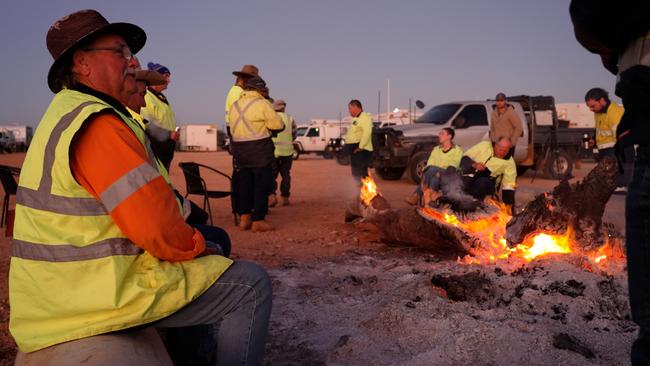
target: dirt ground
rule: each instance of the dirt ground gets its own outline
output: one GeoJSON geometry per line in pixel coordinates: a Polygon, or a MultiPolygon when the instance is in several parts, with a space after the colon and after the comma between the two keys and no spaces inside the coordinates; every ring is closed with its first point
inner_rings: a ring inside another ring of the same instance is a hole
{"type": "MultiPolygon", "coordinates": [[[[350,168],[316,156],[303,156],[293,164],[291,206],[272,208],[268,220],[278,228],[270,233],[242,232],[235,228],[227,199],[210,201],[215,225],[222,226],[232,235],[234,259],[259,262],[269,270],[274,282],[274,302],[266,359],[268,365],[395,365],[520,364],[541,365],[556,364],[591,365],[628,364],[628,351],[637,330],[629,318],[625,272],[610,275],[582,270],[567,258],[545,258],[513,270],[505,263],[484,266],[459,264],[454,261],[443,261],[422,251],[359,240],[352,225],[344,223],[344,205],[358,193],[350,174],[350,168]],[[454,289],[432,284],[432,277],[468,278],[473,284],[456,297],[454,289]]],[[[10,255],[10,240],[3,237],[0,241],[0,366],[13,364],[15,345],[8,333],[7,275],[10,255]]],[[[177,153],[171,171],[172,181],[181,192],[185,193],[185,185],[177,163],[181,161],[196,161],[230,173],[230,156],[222,152],[212,153],[177,153]]],[[[534,177],[534,171],[518,178],[517,204],[522,206],[536,194],[551,189],[557,182],[534,177]]],[[[404,177],[401,181],[377,181],[379,190],[394,208],[406,207],[403,200],[415,187],[404,177]]],[[[622,232],[624,228],[624,196],[612,196],[604,218],[622,232]]],[[[24,154],[0,155],[0,164],[21,166],[24,154]]],[[[213,189],[226,188],[227,182],[216,176],[207,176],[208,184],[213,189]]],[[[584,176],[593,165],[585,164],[573,174],[578,178],[584,176]]],[[[199,204],[199,197],[189,197],[199,204]]]]}

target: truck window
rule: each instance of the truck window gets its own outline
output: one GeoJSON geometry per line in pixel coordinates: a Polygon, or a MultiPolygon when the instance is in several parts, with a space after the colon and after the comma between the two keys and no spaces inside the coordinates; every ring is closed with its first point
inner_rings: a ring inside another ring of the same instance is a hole
{"type": "Polygon", "coordinates": [[[473,126],[488,126],[488,121],[487,114],[484,105],[468,105],[455,117],[453,123],[452,121],[452,126],[456,128],[467,128],[473,126]]]}
{"type": "Polygon", "coordinates": [[[423,115],[416,120],[415,123],[425,123],[444,124],[457,112],[461,105],[459,104],[443,104],[432,108],[423,115]]]}
{"type": "Polygon", "coordinates": [[[309,137],[319,137],[319,128],[310,128],[307,132],[306,136],[309,137]]]}
{"type": "Polygon", "coordinates": [[[298,127],[296,130],[296,136],[304,136],[308,128],[309,127],[298,127]]]}

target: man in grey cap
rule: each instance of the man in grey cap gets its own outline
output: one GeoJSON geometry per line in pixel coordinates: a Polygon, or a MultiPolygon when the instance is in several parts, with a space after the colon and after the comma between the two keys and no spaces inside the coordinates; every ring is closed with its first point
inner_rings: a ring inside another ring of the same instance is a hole
{"type": "Polygon", "coordinates": [[[47,46],[54,59],[48,77],[48,85],[56,95],[39,123],[23,165],[16,198],[16,214],[9,281],[10,295],[10,330],[21,351],[32,352],[64,342],[147,325],[164,328],[173,328],[199,325],[220,326],[216,339],[218,361],[223,364],[260,364],[263,355],[271,305],[270,279],[263,269],[251,263],[235,262],[218,254],[197,230],[186,224],[165,171],[149,150],[143,129],[130,117],[125,105],[136,90],[134,54],[144,46],[147,35],[139,26],[126,23],[110,23],[96,10],[81,10],[55,21],[47,35],[47,46]]]}
{"type": "Polygon", "coordinates": [[[511,142],[512,146],[509,153],[512,157],[514,154],[515,148],[517,141],[521,136],[523,131],[523,127],[522,122],[515,111],[513,106],[507,104],[506,95],[500,92],[496,96],[496,105],[492,113],[491,117],[490,134],[489,132],[490,140],[496,144],[501,137],[508,137],[511,142]]]}
{"type": "Polygon", "coordinates": [[[290,173],[292,165],[294,149],[293,142],[296,136],[296,125],[293,117],[285,112],[286,106],[286,102],[280,99],[274,102],[273,106],[275,110],[281,118],[284,124],[284,130],[272,138],[275,145],[275,160],[273,166],[273,175],[272,190],[269,196],[269,207],[274,207],[277,203],[276,192],[278,188],[277,179],[279,174],[282,178],[280,186],[280,199],[283,206],[289,205],[289,200],[291,184],[291,177],[290,173]]]}

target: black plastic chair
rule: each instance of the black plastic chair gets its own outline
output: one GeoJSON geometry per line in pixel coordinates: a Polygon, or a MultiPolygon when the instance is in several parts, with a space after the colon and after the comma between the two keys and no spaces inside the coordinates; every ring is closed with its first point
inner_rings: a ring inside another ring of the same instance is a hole
{"type": "Polygon", "coordinates": [[[183,172],[185,179],[187,193],[186,193],[185,197],[191,194],[203,196],[203,210],[207,209],[210,219],[210,224],[213,224],[212,214],[209,202],[209,198],[224,198],[231,195],[231,191],[216,191],[208,190],[205,180],[201,176],[200,172],[201,168],[211,171],[228,179],[228,186],[231,187],[232,183],[231,177],[221,171],[205,165],[193,162],[180,162],[179,166],[183,172]]]}
{"type": "Polygon", "coordinates": [[[15,177],[20,174],[20,169],[18,168],[4,165],[0,165],[0,180],[2,184],[5,194],[3,201],[2,211],[2,215],[0,219],[0,227],[3,227],[6,223],[9,207],[10,195],[16,195],[18,185],[17,184],[15,177]]]}

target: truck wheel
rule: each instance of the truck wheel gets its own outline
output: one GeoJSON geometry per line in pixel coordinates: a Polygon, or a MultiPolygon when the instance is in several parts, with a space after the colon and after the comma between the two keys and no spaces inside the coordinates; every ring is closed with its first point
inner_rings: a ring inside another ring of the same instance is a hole
{"type": "Polygon", "coordinates": [[[343,154],[339,153],[336,157],[337,163],[341,165],[350,165],[350,155],[348,154],[343,154]]]}
{"type": "Polygon", "coordinates": [[[544,168],[545,177],[548,179],[570,179],[573,167],[573,160],[569,154],[564,150],[558,150],[560,151],[550,153],[547,160],[545,161],[544,168]]]}
{"type": "Polygon", "coordinates": [[[292,156],[292,160],[298,160],[300,155],[300,151],[294,148],[293,152],[291,156],[292,156]]]}
{"type": "Polygon", "coordinates": [[[401,178],[406,168],[375,168],[376,173],[381,179],[386,180],[397,180],[401,178]]]}
{"type": "Polygon", "coordinates": [[[409,168],[409,177],[415,184],[419,184],[421,180],[423,171],[426,166],[426,163],[430,154],[422,151],[415,154],[410,158],[409,165],[408,170],[409,168]]]}

